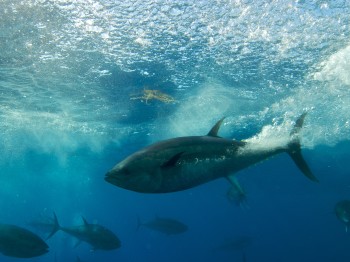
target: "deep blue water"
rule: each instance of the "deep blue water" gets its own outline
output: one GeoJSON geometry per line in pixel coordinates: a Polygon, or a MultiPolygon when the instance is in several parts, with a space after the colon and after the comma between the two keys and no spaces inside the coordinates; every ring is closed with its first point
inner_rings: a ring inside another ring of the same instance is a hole
{"type": "MultiPolygon", "coordinates": [[[[114,232],[121,239],[122,247],[112,251],[92,250],[86,242],[75,247],[76,240],[61,231],[47,241],[51,251],[47,254],[25,261],[76,261],[78,257],[85,262],[100,261],[287,261],[350,261],[350,234],[334,214],[334,206],[339,200],[350,199],[350,148],[350,26],[350,4],[346,1],[238,1],[180,1],[144,0],[123,1],[105,0],[49,1],[41,0],[13,1],[1,0],[0,5],[0,205],[0,223],[14,224],[32,230],[45,239],[46,233],[29,226],[30,222],[57,214],[60,224],[67,226],[82,225],[81,215],[90,222],[101,224],[114,232]],[[247,193],[247,207],[241,208],[228,201],[226,194],[230,184],[223,178],[185,191],[167,194],[142,194],[116,187],[104,181],[105,173],[126,156],[145,146],[163,139],[181,136],[206,134],[219,118],[226,117],[219,134],[225,138],[248,139],[262,145],[277,144],[290,130],[297,117],[304,111],[308,112],[301,134],[303,156],[320,182],[315,184],[303,176],[285,153],[238,173],[237,177],[247,193]],[[144,227],[137,230],[137,218],[147,222],[157,216],[177,219],[188,225],[189,230],[183,234],[167,236],[144,227]],[[220,248],[228,239],[237,240],[243,236],[249,238],[249,242],[231,250],[220,248]],[[147,90],[156,90],[168,97],[147,97],[147,90]]],[[[0,262],[24,260],[0,255],[0,262]]]]}

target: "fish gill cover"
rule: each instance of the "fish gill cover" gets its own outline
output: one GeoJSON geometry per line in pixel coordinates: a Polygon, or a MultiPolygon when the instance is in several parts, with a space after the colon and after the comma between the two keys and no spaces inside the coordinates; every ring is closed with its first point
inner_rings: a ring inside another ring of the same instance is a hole
{"type": "MultiPolygon", "coordinates": [[[[64,224],[77,225],[81,215],[93,217],[116,233],[122,241],[122,248],[113,254],[93,254],[91,258],[83,252],[67,248],[63,240],[51,240],[58,258],[74,259],[78,251],[84,261],[116,258],[137,262],[140,257],[129,254],[139,248],[143,257],[159,261],[170,258],[165,253],[154,251],[163,248],[178,261],[177,250],[188,243],[192,249],[186,251],[186,260],[218,258],[198,252],[205,246],[210,249],[231,236],[226,234],[244,235],[248,233],[259,236],[272,230],[269,220],[280,213],[272,208],[281,206],[296,214],[312,210],[321,216],[318,210],[301,204],[323,200],[322,211],[331,209],[339,197],[348,198],[345,162],[350,131],[350,40],[350,4],[346,1],[218,1],[179,1],[145,0],[126,1],[2,0],[0,4],[0,77],[1,191],[1,222],[22,224],[43,212],[51,215],[53,210],[60,213],[64,224]],[[173,195],[154,196],[135,194],[114,188],[103,181],[104,174],[118,161],[142,147],[159,140],[178,136],[205,135],[216,121],[226,115],[220,136],[273,143],[285,140],[299,114],[308,112],[301,135],[302,145],[308,161],[322,183],[316,188],[288,173],[298,172],[283,169],[288,162],[279,157],[260,168],[247,171],[241,176],[250,196],[251,213],[245,213],[231,206],[222,197],[226,190],[225,184],[215,183],[173,195]],[[188,238],[157,242],[156,235],[146,235],[147,231],[134,234],[137,215],[154,217],[154,210],[163,210],[166,217],[173,215],[191,225],[188,238]],[[267,200],[272,209],[268,209],[270,215],[258,222],[253,219],[267,200]],[[207,232],[217,243],[210,246],[210,239],[198,241],[197,234],[207,232]],[[285,195],[284,203],[271,203],[276,193],[285,195]],[[207,224],[195,223],[199,213],[207,216],[207,224]],[[295,193],[300,197],[300,211],[292,200],[295,193]],[[214,233],[215,224],[226,225],[214,233]],[[197,205],[196,213],[187,205],[197,205]],[[217,211],[207,214],[209,207],[217,211]],[[238,216],[233,224],[228,222],[238,216]],[[224,217],[227,224],[219,222],[224,217]]],[[[289,242],[295,245],[268,252],[254,240],[252,245],[260,251],[254,255],[247,252],[247,261],[258,261],[289,260],[295,258],[312,257],[311,251],[294,252],[301,249],[292,236],[289,242]]],[[[333,259],[349,240],[342,235],[336,235],[344,241],[331,251],[324,249],[333,259]]],[[[51,253],[36,261],[54,261],[51,253]]],[[[320,234],[312,231],[311,238],[317,239],[320,234]]],[[[325,228],[321,220],[314,224],[325,228]]],[[[265,243],[276,243],[270,237],[265,243]]],[[[331,214],[327,221],[333,222],[331,214]]]]}

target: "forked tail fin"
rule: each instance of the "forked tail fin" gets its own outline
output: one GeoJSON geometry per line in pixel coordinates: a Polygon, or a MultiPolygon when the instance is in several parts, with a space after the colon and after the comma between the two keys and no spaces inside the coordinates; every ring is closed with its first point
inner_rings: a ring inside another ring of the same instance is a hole
{"type": "Polygon", "coordinates": [[[57,231],[61,229],[60,225],[59,225],[57,217],[54,211],[53,216],[54,214],[54,220],[53,229],[51,233],[50,233],[46,239],[48,239],[52,237],[57,231]]]}
{"type": "Polygon", "coordinates": [[[314,176],[312,172],[308,166],[301,153],[301,147],[300,143],[299,132],[303,125],[305,116],[306,116],[306,113],[303,113],[297,120],[290,134],[291,138],[291,140],[288,146],[287,152],[300,170],[306,177],[315,182],[318,182],[318,179],[314,176]]]}

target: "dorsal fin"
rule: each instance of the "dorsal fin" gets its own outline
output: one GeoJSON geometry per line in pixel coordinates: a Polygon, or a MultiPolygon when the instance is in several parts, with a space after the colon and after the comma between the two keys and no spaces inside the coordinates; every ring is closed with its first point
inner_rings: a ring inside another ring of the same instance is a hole
{"type": "Polygon", "coordinates": [[[163,168],[175,166],[175,165],[180,158],[181,156],[184,152],[179,152],[181,153],[178,153],[171,157],[168,161],[164,162],[161,166],[163,168]]]}
{"type": "Polygon", "coordinates": [[[89,225],[89,224],[86,219],[82,216],[82,220],[83,220],[85,226],[88,227],[89,225]]]}
{"type": "Polygon", "coordinates": [[[217,135],[219,130],[222,123],[225,118],[226,117],[224,117],[220,119],[212,128],[208,133],[207,136],[218,137],[218,135],[217,135]]]}

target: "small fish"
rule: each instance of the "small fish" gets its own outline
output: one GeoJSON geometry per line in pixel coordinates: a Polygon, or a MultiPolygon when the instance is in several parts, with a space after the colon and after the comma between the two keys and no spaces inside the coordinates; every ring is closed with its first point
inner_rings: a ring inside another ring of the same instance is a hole
{"type": "Polygon", "coordinates": [[[146,104],[148,104],[148,101],[151,100],[156,100],[160,101],[164,103],[174,103],[175,101],[175,99],[169,95],[166,94],[161,92],[162,91],[151,89],[144,89],[143,91],[143,95],[141,96],[131,96],[130,99],[133,100],[137,99],[138,100],[145,101],[146,104]]]}
{"type": "Polygon", "coordinates": [[[111,250],[115,249],[120,248],[121,244],[119,239],[113,232],[106,228],[100,225],[94,224],[89,224],[86,219],[82,217],[84,224],[79,226],[69,227],[60,227],[56,214],[54,212],[54,227],[51,233],[48,238],[52,237],[59,229],[66,233],[77,238],[80,241],[86,242],[90,244],[93,248],[93,250],[111,250]]]}
{"type": "Polygon", "coordinates": [[[214,251],[243,251],[252,244],[252,238],[247,236],[240,236],[236,238],[231,238],[226,240],[221,244],[215,248],[214,247],[214,251]]]}
{"type": "Polygon", "coordinates": [[[187,231],[188,230],[188,226],[181,222],[177,220],[170,218],[163,218],[157,217],[154,219],[148,222],[144,223],[141,222],[139,216],[138,218],[138,222],[137,229],[141,227],[142,226],[144,226],[155,231],[157,231],[167,235],[174,235],[183,233],[187,231]]]}
{"type": "Polygon", "coordinates": [[[0,224],[0,253],[6,256],[21,258],[30,258],[40,256],[48,252],[48,246],[39,236],[28,230],[15,225],[5,224],[0,224]]]}

